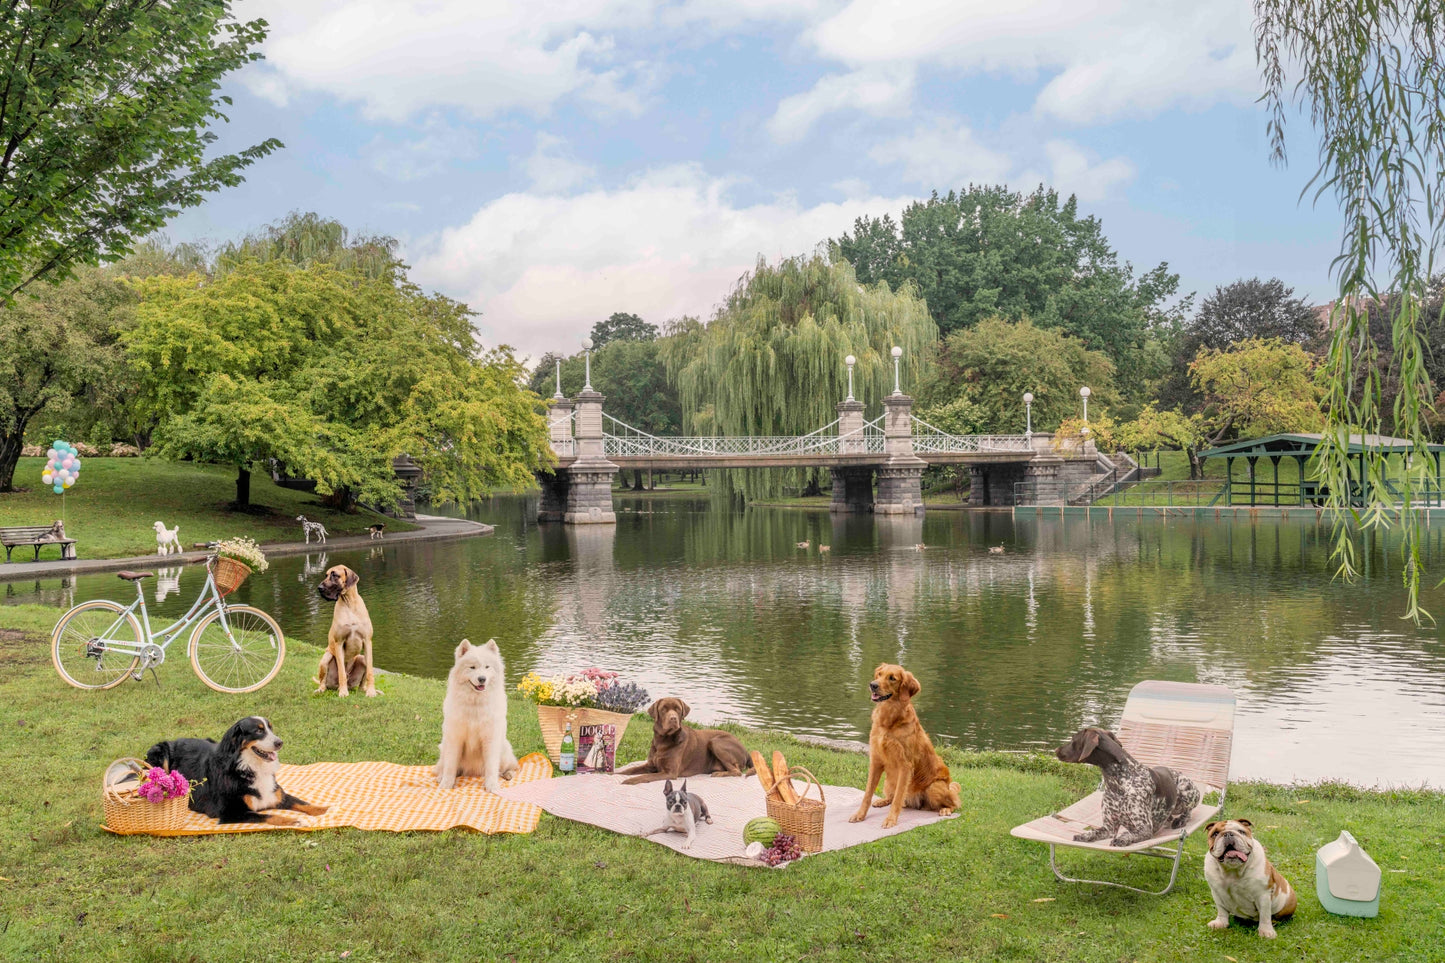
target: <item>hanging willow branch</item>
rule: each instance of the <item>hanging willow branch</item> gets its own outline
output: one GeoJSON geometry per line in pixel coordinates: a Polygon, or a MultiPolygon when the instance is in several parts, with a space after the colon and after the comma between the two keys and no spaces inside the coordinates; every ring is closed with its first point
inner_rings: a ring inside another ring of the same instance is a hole
{"type": "MultiPolygon", "coordinates": [[[[892,346],[901,346],[904,386],[917,385],[931,361],[939,333],[924,302],[908,284],[895,293],[884,283],[860,286],[850,263],[818,254],[783,260],[775,266],[760,260],[752,273],[744,276],[710,324],[671,351],[664,346],[664,360],[679,391],[687,432],[702,431],[719,436],[805,435],[837,419],[836,405],[847,396],[846,356],[855,354],[854,396],[869,406],[864,417],[873,418],[881,411],[881,399],[893,388],[892,346]]],[[[719,474],[726,494],[738,490],[751,499],[779,495],[787,472],[738,470],[719,474]]]]}
{"type": "Polygon", "coordinates": [[[1364,527],[1388,527],[1395,519],[1403,522],[1403,576],[1408,595],[1407,618],[1431,618],[1419,605],[1422,527],[1416,504],[1428,487],[1430,384],[1424,361],[1422,311],[1442,234],[1441,180],[1445,165],[1444,69],[1441,60],[1443,4],[1438,0],[1256,0],[1256,49],[1263,76],[1273,158],[1284,163],[1286,115],[1294,108],[1306,110],[1319,136],[1319,167],[1305,190],[1318,198],[1332,192],[1342,208],[1344,226],[1340,252],[1331,264],[1340,292],[1330,317],[1332,332],[1327,363],[1327,429],[1316,455],[1320,479],[1328,488],[1330,507],[1350,510],[1336,516],[1333,556],[1344,578],[1357,574],[1349,517],[1364,527]],[[1376,451],[1350,462],[1350,435],[1383,434],[1386,425],[1411,444],[1411,455],[1403,461],[1403,489],[1397,494],[1386,487],[1389,455],[1376,451]],[[1390,357],[1384,360],[1370,332],[1370,310],[1382,312],[1392,337],[1390,357]],[[1352,490],[1364,494],[1362,510],[1352,508],[1352,490]],[[1385,387],[1390,382],[1399,390],[1390,404],[1385,387]]]}

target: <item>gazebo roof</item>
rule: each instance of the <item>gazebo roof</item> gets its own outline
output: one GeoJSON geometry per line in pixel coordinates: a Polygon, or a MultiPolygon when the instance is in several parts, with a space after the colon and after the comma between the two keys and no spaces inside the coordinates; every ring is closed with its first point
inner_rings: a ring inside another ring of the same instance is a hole
{"type": "MultiPolygon", "coordinates": [[[[1252,439],[1245,439],[1205,451],[1199,455],[1203,458],[1265,456],[1277,455],[1310,456],[1325,436],[1317,433],[1283,433],[1252,439]]],[[[1349,439],[1349,452],[1353,454],[1363,452],[1387,453],[1412,451],[1414,447],[1408,439],[1372,434],[1368,435],[1350,434],[1349,439]]],[[[1434,452],[1445,451],[1445,445],[1431,443],[1427,449],[1434,452]]]]}

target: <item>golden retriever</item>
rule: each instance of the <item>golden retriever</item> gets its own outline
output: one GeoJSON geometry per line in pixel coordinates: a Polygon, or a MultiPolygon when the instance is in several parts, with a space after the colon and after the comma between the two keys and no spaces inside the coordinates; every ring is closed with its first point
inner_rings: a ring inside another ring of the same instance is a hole
{"type": "Polygon", "coordinates": [[[960,806],[960,785],[950,779],[950,772],[923,729],[911,701],[922,689],[916,677],[899,665],[880,664],[869,685],[874,705],[869,743],[870,752],[867,788],[859,809],[850,819],[851,823],[865,820],[871,805],[878,807],[889,806],[890,810],[882,825],[884,829],[896,826],[902,807],[933,810],[946,817],[960,806]],[[885,796],[874,799],[881,777],[886,774],[885,796]]]}

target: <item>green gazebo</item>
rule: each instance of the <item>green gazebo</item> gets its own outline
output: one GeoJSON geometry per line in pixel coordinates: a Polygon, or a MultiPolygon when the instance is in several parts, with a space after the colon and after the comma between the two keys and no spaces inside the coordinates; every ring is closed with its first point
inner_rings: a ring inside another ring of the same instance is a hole
{"type": "MultiPolygon", "coordinates": [[[[1225,487],[1217,500],[1228,505],[1271,506],[1322,505],[1329,494],[1321,483],[1305,479],[1305,464],[1324,437],[1319,433],[1287,433],[1239,441],[1202,452],[1201,459],[1225,458],[1227,469],[1225,487]],[[1294,458],[1297,466],[1296,481],[1281,483],[1279,479],[1279,463],[1282,458],[1294,458]],[[1244,459],[1250,468],[1246,479],[1236,479],[1233,474],[1234,459],[1244,459]],[[1260,458],[1268,459],[1273,466],[1272,479],[1262,479],[1256,465],[1260,458]]],[[[1352,472],[1350,505],[1364,505],[1363,480],[1366,452],[1407,455],[1414,449],[1409,440],[1385,436],[1352,434],[1349,438],[1349,454],[1360,458],[1359,472],[1352,472]]],[[[1445,445],[1431,444],[1428,448],[1433,478],[1421,496],[1425,504],[1442,505],[1442,456],[1445,445]]],[[[1386,488],[1399,493],[1394,480],[1386,478],[1386,488]]]]}

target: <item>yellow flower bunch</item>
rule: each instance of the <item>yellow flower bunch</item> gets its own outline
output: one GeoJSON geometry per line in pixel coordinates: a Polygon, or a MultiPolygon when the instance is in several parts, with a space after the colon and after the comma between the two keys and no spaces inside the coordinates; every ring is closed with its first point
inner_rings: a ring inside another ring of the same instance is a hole
{"type": "Polygon", "coordinates": [[[554,686],[551,680],[544,679],[534,672],[525,674],[517,685],[517,690],[528,699],[539,704],[546,704],[554,699],[554,686]]]}

